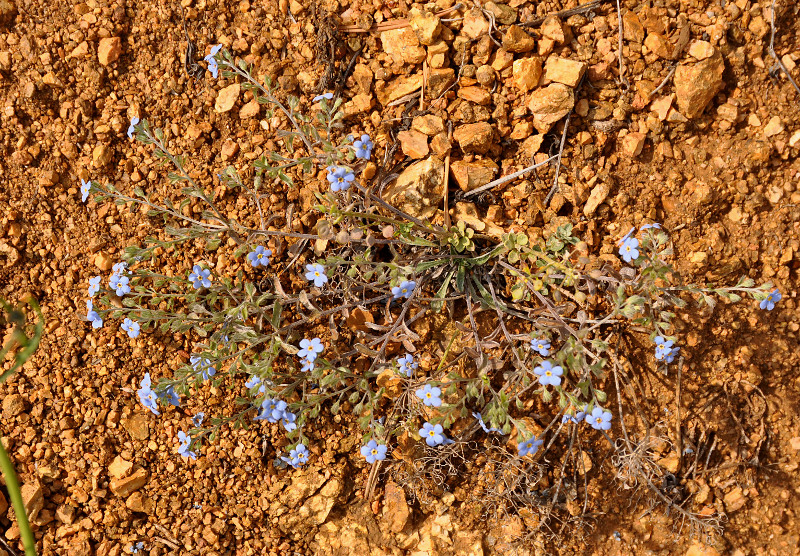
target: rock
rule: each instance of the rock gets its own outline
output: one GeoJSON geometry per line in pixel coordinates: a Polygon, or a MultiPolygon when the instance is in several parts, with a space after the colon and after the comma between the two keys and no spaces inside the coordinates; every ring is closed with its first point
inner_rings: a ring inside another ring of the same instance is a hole
{"type": "Polygon", "coordinates": [[[89,46],[87,41],[83,41],[76,47],[75,47],[67,57],[67,59],[74,58],[83,58],[88,54],[89,50],[89,46]]]}
{"type": "Polygon", "coordinates": [[[438,38],[441,32],[441,25],[440,18],[429,12],[412,8],[410,12],[410,26],[413,31],[422,45],[432,45],[438,38]]]}
{"type": "Polygon", "coordinates": [[[401,148],[404,154],[414,159],[421,159],[426,157],[429,153],[429,149],[426,135],[418,131],[412,130],[402,131],[397,134],[397,137],[401,144],[401,148]]]}
{"type": "Polygon", "coordinates": [[[699,61],[707,59],[713,56],[715,50],[712,44],[706,41],[696,40],[691,43],[688,50],[689,54],[699,61]]]}
{"type": "Polygon", "coordinates": [[[477,8],[473,8],[464,15],[461,32],[471,39],[475,40],[488,33],[490,28],[489,22],[483,15],[482,11],[477,8]]]}
{"type": "Polygon", "coordinates": [[[447,134],[443,132],[433,137],[431,141],[430,146],[431,150],[441,158],[444,158],[450,151],[452,146],[447,134]]]}
{"type": "Polygon", "coordinates": [[[459,87],[457,94],[458,97],[473,103],[483,106],[489,105],[492,99],[490,94],[486,89],[476,86],[459,87]]]}
{"type": "Polygon", "coordinates": [[[113,150],[108,146],[104,144],[97,144],[94,148],[92,152],[93,166],[96,168],[101,168],[110,163],[113,155],[113,150]]]}
{"type": "Polygon", "coordinates": [[[37,481],[30,483],[25,483],[21,488],[21,494],[26,513],[30,521],[35,520],[38,514],[44,506],[44,499],[41,484],[37,481]]]}
{"type": "Polygon", "coordinates": [[[505,230],[491,222],[487,222],[479,216],[477,209],[474,203],[460,201],[456,203],[455,209],[451,209],[451,220],[455,223],[462,221],[468,226],[478,232],[486,234],[494,237],[500,239],[505,232],[505,230]]]}
{"type": "Polygon", "coordinates": [[[384,501],[383,520],[387,522],[390,531],[394,533],[400,533],[405,527],[408,522],[410,515],[410,510],[407,504],[403,489],[395,483],[390,481],[385,484],[384,501]]]}
{"type": "Polygon", "coordinates": [[[43,76],[42,81],[44,84],[53,87],[61,88],[64,86],[62,82],[57,77],[54,72],[51,71],[43,76]]]}
{"type": "Polygon", "coordinates": [[[534,38],[525,31],[522,27],[515,25],[511,25],[504,35],[502,40],[503,48],[509,52],[518,53],[529,52],[535,48],[536,42],[534,38]]]}
{"type": "Polygon", "coordinates": [[[77,512],[77,508],[69,504],[61,504],[56,510],[55,514],[57,519],[63,523],[69,525],[73,523],[75,519],[77,512]]]}
{"type": "Polygon", "coordinates": [[[99,251],[94,258],[94,263],[97,268],[103,271],[107,271],[111,269],[113,265],[113,259],[109,254],[102,251],[99,251]]]}
{"type": "Polygon", "coordinates": [[[376,379],[377,386],[384,389],[383,397],[387,399],[396,399],[403,393],[402,383],[402,379],[399,377],[394,369],[386,369],[380,373],[376,379]]]}
{"type": "Polygon", "coordinates": [[[717,113],[722,119],[731,123],[737,122],[739,114],[738,106],[728,103],[724,103],[717,108],[717,113]]]}
{"type": "Polygon", "coordinates": [[[800,145],[800,130],[799,130],[795,132],[794,132],[789,139],[789,146],[792,147],[796,147],[799,143],[800,145]]]}
{"type": "Polygon", "coordinates": [[[718,92],[723,88],[724,83],[722,77],[724,70],[724,61],[719,51],[715,49],[714,53],[711,57],[692,65],[680,64],[677,68],[674,76],[674,80],[678,109],[686,118],[693,119],[700,115],[718,92]]]}
{"type": "Polygon", "coordinates": [[[686,556],[719,556],[719,552],[715,548],[711,546],[707,546],[703,544],[696,540],[689,548],[686,553],[686,556]]]}
{"type": "Polygon", "coordinates": [[[151,514],[155,506],[154,501],[140,492],[137,491],[130,495],[124,504],[133,512],[151,514]]]}
{"type": "Polygon", "coordinates": [[[451,68],[445,68],[443,69],[432,69],[429,71],[428,80],[426,84],[426,96],[430,99],[438,99],[455,81],[455,71],[451,68]]]}
{"type": "Polygon", "coordinates": [[[562,58],[554,56],[550,56],[547,60],[545,66],[545,81],[561,83],[570,87],[576,87],[585,73],[587,65],[583,62],[562,58]]]}
{"type": "Polygon", "coordinates": [[[559,44],[564,44],[566,41],[567,33],[565,30],[562,20],[556,15],[551,15],[546,17],[541,26],[540,30],[543,36],[559,44]]]}
{"type": "Polygon", "coordinates": [[[424,134],[431,137],[443,132],[445,129],[443,118],[432,114],[426,114],[428,115],[417,116],[412,121],[411,128],[424,134]]]}
{"type": "MultiPolygon", "coordinates": [[[[8,503],[3,493],[0,490],[0,515],[5,515],[8,508],[8,503]]],[[[2,0],[0,0],[1,3],[2,0]]]]}
{"type": "Polygon", "coordinates": [[[484,556],[483,541],[481,533],[477,531],[456,531],[453,537],[453,553],[462,556],[484,556]]]}
{"type": "Polygon", "coordinates": [[[432,156],[424,160],[415,163],[406,168],[393,184],[385,191],[385,197],[389,203],[417,218],[427,218],[432,217],[443,200],[444,174],[444,163],[436,157],[432,156]]]}
{"type": "Polygon", "coordinates": [[[649,33],[644,41],[644,45],[649,50],[658,56],[663,59],[670,59],[672,52],[672,46],[664,36],[656,33],[649,33]]]}
{"type": "Polygon", "coordinates": [[[642,43],[645,37],[645,30],[637,14],[632,11],[627,11],[623,16],[624,37],[631,42],[642,43]]]}
{"type": "Polygon", "coordinates": [[[283,517],[280,526],[285,531],[307,530],[325,523],[343,488],[342,482],[334,477],[322,486],[317,493],[302,500],[302,505],[283,517]]]}
{"type": "Polygon", "coordinates": [[[398,64],[406,63],[409,64],[415,64],[422,63],[425,59],[426,53],[415,33],[412,29],[408,27],[390,30],[382,32],[380,36],[384,51],[389,54],[393,61],[398,64]]]}
{"type": "Polygon", "coordinates": [[[727,512],[734,512],[742,508],[746,502],[746,498],[741,487],[738,486],[734,488],[724,496],[723,501],[727,512]]]}
{"type": "Polygon", "coordinates": [[[233,158],[237,153],[239,149],[238,143],[234,140],[229,138],[223,144],[220,150],[220,154],[223,160],[229,160],[233,158]]]}
{"type": "Polygon", "coordinates": [[[516,22],[518,15],[517,10],[505,4],[500,4],[490,1],[485,3],[483,7],[493,15],[496,22],[505,25],[511,25],[516,22]]]}
{"type": "Polygon", "coordinates": [[[664,97],[660,97],[652,101],[651,106],[651,110],[656,113],[657,116],[660,121],[666,120],[674,98],[675,98],[675,94],[670,94],[664,97]]]}
{"type": "MultiPolygon", "coordinates": [[[[677,473],[678,469],[680,468],[681,458],[677,455],[675,453],[671,453],[665,457],[658,460],[658,465],[670,473],[677,473]]],[[[700,260],[692,260],[691,262],[699,263],[704,261],[700,260]]],[[[708,255],[704,252],[700,252],[701,255],[708,255]]]]}
{"type": "Polygon", "coordinates": [[[491,87],[496,79],[496,73],[490,65],[486,64],[477,68],[476,73],[476,79],[482,86],[487,87],[491,87]]]}
{"type": "Polygon", "coordinates": [[[15,4],[12,0],[0,0],[0,26],[3,26],[11,24],[17,14],[17,10],[15,4]]]}
{"type": "Polygon", "coordinates": [[[462,151],[466,153],[472,152],[473,153],[483,154],[487,152],[492,144],[494,137],[494,129],[488,122],[480,122],[478,123],[461,125],[453,132],[453,137],[458,143],[462,151]]]}
{"type": "MultiPolygon", "coordinates": [[[[422,86],[422,72],[409,76],[401,76],[388,83],[383,84],[383,86],[378,86],[378,82],[376,82],[376,92],[379,102],[384,106],[417,90],[422,86]]],[[[454,79],[454,71],[450,68],[450,72],[454,79]]],[[[431,70],[434,71],[444,71],[442,70],[431,70]]]]}
{"type": "Polygon", "coordinates": [[[352,100],[343,104],[341,109],[345,118],[354,116],[354,115],[367,113],[373,107],[373,96],[370,94],[358,94],[353,96],[352,100]]]}
{"type": "Polygon", "coordinates": [[[235,83],[220,90],[217,96],[214,109],[218,113],[224,113],[230,111],[237,101],[240,91],[240,83],[235,83]]]}
{"type": "Polygon", "coordinates": [[[763,132],[766,137],[771,137],[779,134],[783,132],[785,128],[779,116],[773,116],[768,122],[764,128],[763,132]]]}
{"type": "Polygon", "coordinates": [[[528,92],[537,86],[541,78],[542,72],[542,64],[540,58],[536,57],[518,59],[513,62],[512,77],[512,84],[517,88],[523,92],[528,92]]]}
{"type": "Polygon", "coordinates": [[[573,90],[565,85],[558,83],[553,83],[546,87],[537,90],[533,92],[528,102],[527,106],[534,116],[534,124],[537,130],[541,133],[547,133],[553,124],[568,114],[573,107],[575,102],[574,97],[573,90]]]}
{"type": "Polygon", "coordinates": [[[586,217],[592,216],[596,210],[607,198],[610,192],[610,185],[604,181],[600,181],[592,190],[584,206],[583,212],[586,217]]]}
{"type": "Polygon", "coordinates": [[[543,133],[538,135],[532,135],[524,140],[521,148],[526,157],[531,158],[537,153],[539,152],[545,136],[543,133]]]}
{"type": "Polygon", "coordinates": [[[134,464],[122,458],[121,456],[117,456],[108,467],[108,471],[110,476],[114,479],[118,479],[123,477],[127,475],[131,470],[134,464]]]}
{"type": "Polygon", "coordinates": [[[19,394],[8,394],[3,399],[2,405],[4,418],[8,419],[24,412],[26,408],[26,403],[23,397],[19,394]]]}
{"type": "Polygon", "coordinates": [[[622,152],[627,156],[631,158],[637,157],[642,151],[646,138],[645,134],[638,132],[630,132],[622,138],[622,152]]]}
{"type": "Polygon", "coordinates": [[[490,160],[485,159],[469,162],[461,160],[451,163],[450,168],[452,175],[463,192],[468,192],[492,181],[497,173],[499,168],[497,164],[490,160]]]}
{"type": "Polygon", "coordinates": [[[114,62],[118,59],[122,52],[121,39],[120,37],[112,37],[108,38],[104,38],[99,41],[98,50],[98,60],[101,65],[107,66],[114,62]]]}
{"type": "Polygon", "coordinates": [[[239,114],[240,119],[248,119],[254,117],[258,115],[260,110],[260,105],[256,99],[254,99],[247,103],[240,109],[239,114]]]}
{"type": "Polygon", "coordinates": [[[112,492],[122,498],[126,498],[135,491],[143,487],[146,483],[148,478],[148,474],[146,470],[142,468],[139,468],[128,477],[111,480],[109,485],[112,492]]]}

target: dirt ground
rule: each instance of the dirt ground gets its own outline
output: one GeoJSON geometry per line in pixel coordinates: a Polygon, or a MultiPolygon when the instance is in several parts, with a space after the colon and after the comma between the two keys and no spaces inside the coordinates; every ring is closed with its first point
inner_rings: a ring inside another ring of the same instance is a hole
{"type": "MultiPolygon", "coordinates": [[[[456,5],[450,0],[423,5],[401,1],[195,0],[168,2],[0,0],[0,296],[15,301],[33,294],[44,310],[47,331],[38,352],[22,371],[3,385],[0,432],[22,480],[41,555],[125,555],[141,541],[143,554],[509,554],[528,524],[524,516],[487,515],[471,496],[481,461],[470,462],[472,472],[424,495],[393,473],[382,476],[373,499],[363,499],[369,469],[357,455],[359,438],[345,423],[315,432],[311,463],[300,471],[275,469],[269,425],[232,430],[193,461],[176,456],[175,434],[195,412],[230,412],[229,392],[215,388],[156,418],[139,405],[135,391],[145,371],[161,377],[186,361],[192,345],[182,337],[145,333],[133,341],[113,325],[95,332],[84,319],[87,280],[115,263],[124,247],[161,231],[160,222],[128,207],[81,202],[80,180],[89,178],[129,190],[137,185],[162,194],[170,187],[148,148],[125,137],[130,118],[140,116],[165,129],[170,147],[189,156],[192,172],[233,215],[245,209],[212,178],[229,163],[244,170],[273,144],[263,110],[243,91],[229,110],[214,109],[218,92],[228,81],[187,76],[187,37],[198,45],[200,60],[217,43],[253,63],[254,74],[274,77],[281,95],[298,94],[305,104],[324,90],[341,92],[352,133],[371,133],[380,156],[396,141],[395,161],[449,153],[469,174],[493,159],[493,177],[505,176],[558,149],[567,113],[548,123],[552,99],[530,100],[551,82],[574,97],[557,192],[548,200],[554,168],[500,187],[476,201],[477,218],[501,227],[545,231],[570,221],[593,253],[616,259],[615,241],[634,225],[660,221],[675,242],[674,264],[687,282],[732,284],[742,275],[776,284],[784,298],[768,313],[751,300],[680,312],[677,335],[685,339],[680,411],[683,441],[709,454],[711,472],[685,481],[698,506],[726,514],[719,533],[698,536],[662,507],[652,509],[613,482],[591,478],[593,510],[581,528],[561,537],[541,536],[518,554],[799,554],[800,464],[797,285],[800,262],[800,115],[797,91],[770,57],[770,1],[622,1],[624,77],[620,78],[616,2],[600,2],[585,12],[544,18],[579,5],[573,0],[469,2],[440,16],[438,32],[406,26],[412,7],[439,13],[456,5]],[[407,126],[403,86],[423,81],[429,109],[455,128],[453,139],[407,126]],[[459,128],[491,125],[490,136],[480,139],[459,128]],[[340,75],[356,52],[354,69],[344,81],[340,75]],[[397,31],[384,31],[387,22],[403,23],[397,31]]],[[[778,0],[774,51],[795,79],[800,81],[800,20],[795,3],[778,0]]],[[[640,378],[645,407],[674,438],[676,411],[673,383],[651,372],[640,378]]],[[[312,180],[269,200],[275,214],[294,207],[296,230],[309,230],[306,199],[320,186],[312,180]]],[[[0,556],[23,553],[6,493],[0,493],[0,556]]],[[[166,273],[191,264],[198,249],[163,260],[166,273]]],[[[217,269],[237,271],[228,245],[214,259],[217,269]]],[[[450,194],[460,190],[455,169],[450,194]]],[[[610,468],[598,450],[596,466],[610,468]]]]}

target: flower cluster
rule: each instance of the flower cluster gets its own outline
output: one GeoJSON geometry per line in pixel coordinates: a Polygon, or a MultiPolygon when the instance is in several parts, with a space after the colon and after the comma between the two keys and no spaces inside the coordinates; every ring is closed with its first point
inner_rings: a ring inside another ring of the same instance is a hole
{"type": "Polygon", "coordinates": [[[494,427],[488,427],[484,421],[480,412],[473,412],[472,414],[476,419],[479,423],[481,427],[486,433],[490,433],[494,432],[502,434],[502,430],[494,427]]]}
{"type": "Polygon", "coordinates": [[[203,380],[207,380],[216,374],[216,370],[209,359],[199,356],[194,355],[190,357],[190,363],[195,373],[200,375],[203,380]]]}
{"type": "Polygon", "coordinates": [[[370,139],[369,135],[363,134],[360,139],[356,140],[353,144],[355,151],[356,157],[365,160],[369,160],[371,156],[371,152],[374,146],[373,142],[370,139]]]}
{"type": "Polygon", "coordinates": [[[301,361],[301,371],[304,372],[312,371],[314,368],[314,363],[318,355],[324,350],[324,346],[319,338],[314,338],[310,340],[306,339],[300,340],[300,349],[297,354],[301,361]]]}
{"type": "Polygon", "coordinates": [[[87,320],[92,323],[93,328],[97,329],[103,327],[103,321],[99,314],[95,311],[93,307],[93,303],[90,298],[87,302],[87,320]]]}
{"type": "Polygon", "coordinates": [[[548,356],[550,353],[551,344],[547,339],[541,338],[535,338],[531,340],[530,345],[532,350],[537,352],[540,355],[544,357],[548,356]]]}
{"type": "Polygon", "coordinates": [[[766,298],[761,301],[759,305],[762,310],[766,310],[770,311],[774,309],[776,303],[782,299],[782,295],[778,289],[776,289],[769,293],[766,298]]]}
{"type": "Polygon", "coordinates": [[[91,181],[85,181],[81,178],[81,185],[80,189],[82,196],[82,202],[86,202],[89,196],[92,186],[91,181]]]}
{"type": "Polygon", "coordinates": [[[122,330],[124,330],[128,335],[131,339],[138,337],[140,331],[140,327],[139,323],[132,320],[126,317],[121,325],[122,330]]]}
{"type": "Polygon", "coordinates": [[[215,58],[223,46],[219,44],[212,47],[210,54],[204,57],[204,61],[208,62],[208,70],[212,75],[215,80],[218,76],[218,64],[215,58]]]}
{"type": "Polygon", "coordinates": [[[175,406],[180,406],[180,399],[172,386],[167,387],[163,393],[159,396],[152,389],[150,374],[147,372],[141,382],[139,390],[136,391],[142,404],[148,409],[156,415],[160,415],[158,409],[157,400],[165,401],[175,406]]]}
{"type": "Polygon", "coordinates": [[[189,450],[192,440],[191,436],[188,435],[182,431],[178,431],[178,439],[180,443],[178,449],[178,453],[182,456],[188,457],[193,459],[197,459],[197,454],[194,452],[189,450]]]}
{"type": "Polygon", "coordinates": [[[297,429],[296,418],[296,414],[288,410],[288,405],[285,401],[275,399],[267,398],[262,401],[258,415],[252,419],[256,421],[265,420],[270,423],[277,423],[282,421],[283,426],[287,432],[291,432],[297,429]]]}
{"type": "Polygon", "coordinates": [[[585,414],[585,421],[597,430],[609,430],[611,426],[612,415],[610,411],[606,411],[599,407],[595,407],[590,414],[585,414]]]}

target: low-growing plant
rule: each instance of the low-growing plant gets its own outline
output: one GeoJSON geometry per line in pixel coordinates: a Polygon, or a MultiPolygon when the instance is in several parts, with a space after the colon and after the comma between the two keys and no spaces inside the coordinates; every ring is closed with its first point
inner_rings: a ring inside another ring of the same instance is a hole
{"type": "MultiPolygon", "coordinates": [[[[672,252],[668,233],[656,222],[633,228],[618,241],[620,265],[595,256],[567,223],[543,238],[515,229],[496,237],[481,233],[460,219],[447,229],[435,221],[402,211],[382,198],[371,179],[376,169],[369,162],[376,147],[367,133],[349,135],[338,98],[327,92],[306,105],[296,96],[280,100],[270,80],[256,81],[246,63],[215,46],[207,60],[214,73],[241,83],[267,111],[267,121],[283,123],[274,136],[280,150],[255,159],[252,180],[243,179],[233,166],[216,174],[221,184],[252,208],[241,221],[226,215],[213,195],[192,177],[197,170],[186,157],[168,151],[164,132],[144,118],[132,120],[128,135],[153,148],[154,157],[171,168],[166,177],[180,192],[157,199],[141,186],[127,194],[111,184],[83,181],[83,200],[141,205],[165,222],[164,237],[148,237],[143,245],[129,246],[104,287],[102,276],[90,279],[87,320],[97,329],[113,318],[132,339],[143,333],[180,333],[198,341],[188,363],[155,381],[146,373],[137,389],[141,403],[157,416],[164,405],[179,405],[208,383],[237,393],[238,412],[228,416],[195,415],[187,432],[180,431],[178,453],[193,459],[226,428],[262,420],[283,426],[290,443],[277,463],[300,467],[311,459],[308,429],[317,425],[323,412],[353,414],[363,432],[361,453],[367,463],[379,465],[401,447],[425,468],[457,470],[447,459],[473,445],[475,434],[491,437],[492,473],[505,478],[492,491],[514,509],[523,504],[546,508],[539,525],[546,526],[554,510],[577,498],[584,462],[579,446],[595,435],[615,452],[619,476],[658,491],[645,463],[628,464],[647,451],[620,417],[637,401],[622,402],[630,385],[617,360],[629,349],[626,338],[648,338],[656,364],[665,374],[681,352],[673,321],[690,298],[712,307],[719,297],[735,303],[746,294],[771,311],[781,293],[744,277],[735,286],[687,286],[670,263],[672,252]],[[263,203],[272,191],[295,186],[317,182],[314,233],[278,228],[263,203]],[[230,275],[201,256],[179,276],[157,271],[162,256],[201,240],[210,255],[228,240],[236,245],[233,256],[251,267],[230,275]],[[549,469],[558,479],[540,494],[532,491],[549,469]],[[447,331],[432,328],[444,314],[447,331]],[[201,212],[187,210],[199,202],[201,212]],[[522,477],[509,482],[508,472],[522,477]]],[[[685,500],[661,499],[680,509],[685,500]]]]}

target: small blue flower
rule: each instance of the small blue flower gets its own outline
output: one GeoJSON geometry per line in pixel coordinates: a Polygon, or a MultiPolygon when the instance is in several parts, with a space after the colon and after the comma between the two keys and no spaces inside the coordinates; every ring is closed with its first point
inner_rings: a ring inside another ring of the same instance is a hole
{"type": "Polygon", "coordinates": [[[198,264],[193,265],[192,273],[189,274],[188,279],[191,282],[194,289],[200,289],[203,287],[207,288],[211,286],[210,273],[210,269],[204,269],[198,264]]]}
{"type": "Polygon", "coordinates": [[[291,450],[288,459],[282,458],[285,462],[291,465],[295,468],[297,468],[307,462],[309,458],[309,454],[308,450],[304,444],[299,444],[297,447],[291,450]]]}
{"type": "Polygon", "coordinates": [[[639,257],[639,253],[638,248],[639,244],[639,240],[633,237],[629,237],[623,241],[620,247],[619,252],[625,262],[629,263],[633,261],[639,257]]]}
{"type": "Polygon", "coordinates": [[[206,415],[202,412],[198,412],[197,414],[193,416],[191,421],[193,427],[197,428],[201,426],[205,416],[206,415]]]}
{"type": "Polygon", "coordinates": [[[661,225],[657,223],[652,223],[650,224],[646,224],[642,226],[641,227],[641,231],[643,231],[649,229],[661,229],[661,225]]]}
{"type": "Polygon", "coordinates": [[[669,364],[673,361],[680,349],[679,347],[673,347],[673,340],[667,340],[661,336],[657,336],[653,339],[656,344],[655,357],[658,361],[662,360],[669,364]]]}
{"type": "Polygon", "coordinates": [[[533,455],[537,452],[539,448],[543,443],[543,439],[537,439],[535,436],[528,440],[518,443],[517,447],[520,457],[523,457],[527,455],[533,455]]]}
{"type": "Polygon", "coordinates": [[[114,264],[112,268],[112,274],[116,275],[120,275],[125,271],[127,267],[127,263],[125,262],[121,262],[114,264]]]}
{"type": "Polygon", "coordinates": [[[476,419],[479,423],[484,432],[489,433],[496,432],[502,434],[502,430],[494,427],[488,427],[482,418],[481,413],[477,412],[473,412],[472,414],[476,419]]]}
{"type": "Polygon", "coordinates": [[[425,441],[429,446],[434,447],[444,443],[445,439],[443,432],[443,428],[441,424],[432,425],[430,422],[425,422],[422,429],[418,431],[420,436],[425,439],[425,441]]]}
{"type": "Polygon", "coordinates": [[[586,415],[585,419],[595,430],[609,430],[611,426],[612,415],[610,411],[606,411],[599,407],[595,407],[591,413],[586,415]]]}
{"type": "Polygon", "coordinates": [[[399,286],[392,287],[391,290],[393,295],[393,299],[398,299],[401,297],[408,299],[411,295],[416,286],[416,282],[404,280],[400,284],[399,286]]]}
{"type": "Polygon", "coordinates": [[[775,303],[782,299],[782,295],[778,289],[776,289],[768,294],[766,298],[761,301],[759,305],[762,310],[766,310],[770,311],[774,309],[775,303]]]}
{"type": "Polygon", "coordinates": [[[312,361],[314,361],[320,352],[324,351],[324,347],[319,338],[313,338],[312,340],[304,339],[300,341],[300,349],[297,354],[300,358],[312,361]]]}
{"type": "Polygon", "coordinates": [[[357,158],[360,158],[365,160],[369,160],[374,145],[370,138],[368,134],[363,134],[360,139],[355,141],[353,145],[355,149],[355,154],[357,158]]]}
{"type": "Polygon", "coordinates": [[[345,191],[350,187],[350,183],[354,180],[354,174],[350,168],[343,166],[329,166],[328,171],[327,178],[330,183],[331,190],[335,192],[338,191],[345,191]]]}
{"type": "Polygon", "coordinates": [[[305,279],[312,281],[316,287],[321,287],[328,282],[328,278],[325,273],[323,265],[315,263],[316,264],[307,264],[305,267],[307,271],[305,275],[305,279]]]}
{"type": "Polygon", "coordinates": [[[135,338],[139,335],[140,331],[140,326],[138,322],[133,321],[129,318],[125,318],[121,326],[122,329],[127,332],[128,336],[131,338],[135,338]]]}
{"type": "Polygon", "coordinates": [[[219,44],[212,47],[210,54],[203,58],[208,64],[208,71],[210,71],[215,79],[218,77],[218,65],[215,57],[222,47],[223,45],[219,44]]]}
{"type": "Polygon", "coordinates": [[[315,360],[311,359],[301,359],[301,372],[310,372],[314,370],[315,366],[315,360]]]}
{"type": "Polygon", "coordinates": [[[416,390],[415,395],[422,400],[425,406],[440,407],[442,403],[440,396],[442,390],[438,387],[433,387],[429,384],[427,384],[422,388],[416,390]]]}
{"type": "Polygon", "coordinates": [[[285,411],[282,418],[284,428],[287,432],[291,432],[297,429],[296,416],[293,412],[285,411]]]}
{"type": "Polygon", "coordinates": [[[197,456],[195,452],[188,450],[192,440],[191,437],[182,431],[178,431],[178,437],[180,444],[178,450],[179,455],[187,457],[194,459],[197,459],[197,456]]]}
{"type": "Polygon", "coordinates": [[[247,255],[247,257],[253,267],[263,266],[267,266],[270,262],[269,258],[272,254],[272,251],[270,249],[266,249],[262,246],[258,246],[255,250],[247,255]]]}
{"type": "Polygon", "coordinates": [[[333,97],[333,93],[328,92],[320,95],[315,96],[311,101],[315,103],[320,101],[324,99],[327,100],[331,100],[333,97]]]}
{"type": "Polygon", "coordinates": [[[259,377],[255,376],[251,376],[245,384],[245,386],[249,389],[259,386],[257,393],[260,394],[264,394],[266,391],[266,385],[262,383],[262,381],[259,377]]]}
{"type": "Polygon", "coordinates": [[[418,363],[416,362],[411,354],[406,354],[405,356],[397,359],[397,362],[399,367],[399,371],[404,374],[408,377],[412,376],[414,371],[418,368],[418,363]]]}
{"type": "Polygon", "coordinates": [[[87,302],[87,320],[92,323],[93,328],[97,329],[103,327],[103,320],[99,315],[93,308],[93,303],[90,298],[87,302]]]}
{"type": "Polygon", "coordinates": [[[207,380],[216,374],[216,369],[212,365],[211,361],[206,358],[198,356],[190,356],[190,363],[196,374],[200,374],[203,380],[207,380]]]}
{"type": "Polygon", "coordinates": [[[109,285],[112,290],[114,290],[117,296],[122,297],[126,294],[130,293],[131,289],[129,285],[129,277],[117,274],[112,274],[109,280],[109,285]]]}
{"type": "Polygon", "coordinates": [[[82,202],[86,202],[89,196],[90,192],[92,186],[91,181],[85,181],[81,178],[81,186],[80,190],[82,194],[82,202]]]}
{"type": "Polygon", "coordinates": [[[101,280],[101,276],[96,276],[88,280],[90,285],[88,289],[88,296],[92,297],[97,294],[100,288],[101,280]]]}
{"type": "Polygon", "coordinates": [[[571,421],[577,424],[583,421],[586,416],[586,412],[583,410],[577,410],[574,414],[570,413],[565,413],[562,417],[562,423],[567,423],[565,422],[571,421]]]}
{"type": "Polygon", "coordinates": [[[130,547],[130,552],[133,554],[137,553],[144,548],[144,543],[140,541],[130,547]]]}
{"type": "Polygon", "coordinates": [[[160,415],[158,409],[157,398],[156,394],[152,391],[150,374],[146,373],[140,384],[140,387],[137,391],[140,401],[146,408],[156,415],[160,415]]]}
{"type": "Polygon", "coordinates": [[[129,127],[127,131],[127,135],[129,139],[133,138],[133,137],[136,132],[136,131],[135,127],[139,124],[140,120],[138,117],[133,117],[131,120],[129,127]]]}
{"type": "Polygon", "coordinates": [[[551,362],[547,361],[544,361],[533,370],[535,374],[540,377],[539,380],[540,384],[544,386],[550,385],[559,386],[561,383],[563,372],[562,366],[553,366],[551,362]]]}
{"type": "Polygon", "coordinates": [[[362,446],[360,450],[363,457],[365,457],[367,463],[373,464],[377,461],[381,461],[385,459],[387,450],[387,446],[384,444],[379,444],[374,440],[370,440],[366,445],[362,446]]]}
{"type": "Polygon", "coordinates": [[[550,354],[550,350],[551,344],[547,339],[541,338],[531,339],[531,349],[535,351],[541,355],[545,357],[550,354]]]}
{"type": "Polygon", "coordinates": [[[175,406],[180,406],[180,398],[178,394],[174,390],[174,386],[168,386],[161,395],[158,396],[158,399],[162,400],[175,406]]]}

